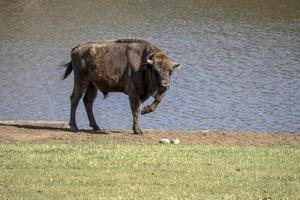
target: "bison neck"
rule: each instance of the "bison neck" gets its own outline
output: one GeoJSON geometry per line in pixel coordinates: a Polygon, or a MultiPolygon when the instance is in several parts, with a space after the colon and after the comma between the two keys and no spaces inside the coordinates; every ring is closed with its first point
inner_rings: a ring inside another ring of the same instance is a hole
{"type": "Polygon", "coordinates": [[[140,95],[140,98],[142,102],[143,102],[149,98],[149,97],[154,95],[158,89],[158,85],[157,80],[155,77],[154,73],[150,70],[145,70],[143,73],[143,79],[145,84],[144,86],[144,90],[142,95],[140,95]]]}

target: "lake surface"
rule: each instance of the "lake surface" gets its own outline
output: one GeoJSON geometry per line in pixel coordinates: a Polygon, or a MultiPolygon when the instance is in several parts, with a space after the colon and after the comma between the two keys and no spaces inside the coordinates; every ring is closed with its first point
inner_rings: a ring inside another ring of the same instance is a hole
{"type": "MultiPolygon", "coordinates": [[[[148,40],[165,50],[173,59],[182,64],[182,68],[173,73],[171,88],[156,112],[140,118],[141,128],[199,130],[240,130],[263,131],[300,131],[300,0],[261,0],[247,1],[231,0],[221,1],[217,0],[181,1],[177,0],[155,1],[125,1],[107,1],[101,0],[81,1],[35,0],[9,1],[1,0],[0,8],[0,120],[37,119],[69,121],[69,98],[73,85],[73,75],[63,82],[61,78],[65,70],[59,65],[70,61],[70,49],[80,43],[128,37],[136,37],[148,40]]],[[[127,96],[120,93],[111,94],[105,101],[100,92],[94,106],[95,115],[99,125],[103,128],[132,128],[132,117],[127,96]]],[[[80,128],[89,126],[82,101],[77,111],[77,121],[80,128]]]]}

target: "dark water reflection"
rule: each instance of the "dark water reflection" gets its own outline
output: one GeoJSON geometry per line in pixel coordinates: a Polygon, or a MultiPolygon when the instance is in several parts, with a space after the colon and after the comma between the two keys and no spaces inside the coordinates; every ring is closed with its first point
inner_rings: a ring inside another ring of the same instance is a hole
{"type": "MultiPolygon", "coordinates": [[[[172,87],[157,112],[141,118],[141,126],[145,128],[176,129],[257,130],[290,131],[300,131],[300,2],[296,0],[274,1],[240,1],[236,0],[222,1],[112,1],[48,1],[29,0],[25,1],[0,1],[0,8],[0,119],[30,119],[69,120],[69,97],[73,84],[72,77],[65,81],[61,81],[63,70],[57,66],[69,60],[70,49],[77,43],[126,37],[137,37],[149,40],[166,50],[170,56],[182,64],[182,68],[173,75],[172,87]]],[[[95,115],[103,128],[130,128],[132,121],[127,96],[120,94],[112,94],[105,102],[98,98],[95,107],[95,115]]],[[[82,104],[80,104],[77,114],[78,125],[88,127],[87,118],[82,104]]]]}

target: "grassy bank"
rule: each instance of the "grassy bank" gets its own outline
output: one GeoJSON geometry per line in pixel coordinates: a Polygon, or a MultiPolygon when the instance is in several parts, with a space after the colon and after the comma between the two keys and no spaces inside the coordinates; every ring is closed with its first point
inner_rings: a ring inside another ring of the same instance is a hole
{"type": "Polygon", "coordinates": [[[300,199],[300,146],[271,146],[257,147],[209,145],[178,145],[132,144],[116,142],[99,141],[97,142],[74,142],[20,143],[0,144],[0,199],[222,199],[261,199],[270,197],[274,199],[300,199]]]}

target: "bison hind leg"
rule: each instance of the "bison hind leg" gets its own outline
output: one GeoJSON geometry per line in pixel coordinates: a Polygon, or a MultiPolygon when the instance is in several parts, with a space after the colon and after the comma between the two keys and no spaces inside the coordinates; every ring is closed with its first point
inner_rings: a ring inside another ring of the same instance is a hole
{"type": "Polygon", "coordinates": [[[91,81],[88,85],[87,89],[86,87],[85,95],[83,99],[85,107],[89,121],[90,125],[93,129],[93,130],[100,131],[101,131],[99,127],[96,122],[93,112],[93,104],[95,99],[97,95],[97,90],[95,86],[94,86],[92,82],[91,81]]]}
{"type": "Polygon", "coordinates": [[[81,87],[77,85],[79,84],[75,84],[73,90],[73,91],[70,97],[71,105],[70,119],[69,123],[71,131],[78,131],[78,128],[76,122],[76,110],[79,102],[84,92],[84,87],[81,87]]]}

